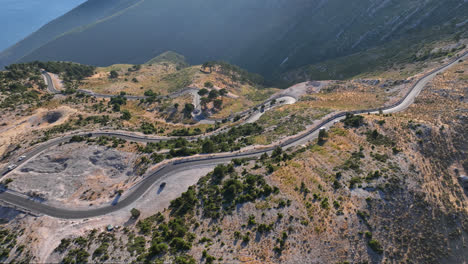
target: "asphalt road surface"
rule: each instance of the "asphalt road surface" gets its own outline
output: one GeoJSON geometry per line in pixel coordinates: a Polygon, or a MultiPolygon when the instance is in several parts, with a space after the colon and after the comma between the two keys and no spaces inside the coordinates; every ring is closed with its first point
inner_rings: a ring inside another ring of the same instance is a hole
{"type": "MultiPolygon", "coordinates": [[[[337,122],[343,119],[346,113],[344,112],[327,118],[318,124],[312,129],[296,137],[272,147],[260,150],[253,150],[241,153],[226,153],[218,155],[206,155],[196,158],[191,157],[171,162],[151,174],[144,179],[135,187],[131,193],[124,197],[116,205],[107,205],[100,208],[85,210],[72,210],[50,206],[45,203],[40,203],[25,195],[16,193],[4,188],[0,194],[0,200],[20,208],[36,213],[43,214],[58,218],[71,219],[79,219],[100,216],[126,208],[141,197],[158,180],[177,171],[190,171],[192,167],[199,165],[215,165],[229,162],[235,158],[239,158],[258,157],[264,153],[268,153],[278,146],[285,148],[302,144],[317,137],[319,129],[322,127],[328,128],[337,122]]],[[[406,96],[397,103],[391,106],[379,109],[374,109],[355,111],[350,112],[356,114],[365,113],[377,113],[381,111],[384,113],[393,113],[405,110],[411,104],[427,83],[433,79],[435,75],[445,70],[454,65],[461,59],[466,59],[468,52],[465,52],[463,55],[447,64],[425,75],[418,80],[406,96]]],[[[71,136],[67,136],[62,138],[52,140],[46,143],[26,154],[27,158],[21,162],[25,162],[30,158],[53,146],[69,140],[71,136]]],[[[121,138],[148,142],[151,140],[147,137],[143,137],[122,133],[112,135],[121,138]]],[[[101,134],[93,132],[91,136],[100,136],[101,134]]],[[[106,132],[106,136],[113,133],[106,132]]]]}

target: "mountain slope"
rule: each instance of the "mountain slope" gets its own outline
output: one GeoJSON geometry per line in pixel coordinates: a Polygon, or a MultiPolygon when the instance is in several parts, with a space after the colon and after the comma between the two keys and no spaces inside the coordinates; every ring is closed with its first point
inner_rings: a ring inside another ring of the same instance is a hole
{"type": "Polygon", "coordinates": [[[3,25],[8,24],[8,27],[2,28],[2,33],[0,36],[0,52],[8,48],[29,35],[53,19],[62,15],[83,3],[87,0],[69,0],[71,1],[54,0],[48,1],[48,5],[44,5],[44,2],[40,0],[2,0],[2,9],[0,9],[0,24],[3,25]],[[18,19],[26,17],[29,19],[18,19]]]}
{"type": "MultiPolygon", "coordinates": [[[[468,3],[462,0],[437,1],[433,0],[394,0],[367,0],[357,3],[341,0],[265,0],[253,1],[243,0],[227,3],[214,0],[182,0],[178,1],[156,0],[144,0],[137,2],[128,0],[123,2],[132,7],[126,9],[116,8],[113,13],[109,12],[111,3],[106,4],[105,12],[100,12],[96,19],[87,21],[77,26],[88,25],[72,30],[52,40],[41,46],[37,45],[31,52],[27,50],[11,49],[7,60],[4,53],[0,55],[2,66],[21,57],[20,61],[43,60],[67,60],[102,66],[118,63],[144,63],[151,58],[168,50],[172,50],[185,56],[189,63],[197,64],[210,60],[226,60],[255,72],[271,76],[302,66],[347,55],[386,43],[391,40],[409,37],[415,32],[436,28],[436,35],[448,32],[465,31],[467,25],[463,24],[468,18],[468,3]]],[[[81,10],[73,10],[74,14],[83,14],[81,10]]],[[[69,16],[60,19],[69,22],[69,16]]],[[[121,5],[122,1],[113,0],[121,5]]],[[[96,1],[88,1],[88,5],[96,1]]]]}
{"type": "Polygon", "coordinates": [[[75,28],[89,24],[120,11],[137,2],[136,0],[108,0],[106,1],[92,0],[87,1],[66,14],[50,22],[37,31],[15,45],[0,53],[0,67],[8,65],[19,60],[23,56],[65,33],[75,28]]]}
{"type": "Polygon", "coordinates": [[[184,56],[171,51],[168,51],[168,52],[161,53],[163,54],[157,56],[146,62],[146,64],[155,64],[165,62],[173,63],[178,66],[181,67],[185,67],[189,66],[184,56]]]}

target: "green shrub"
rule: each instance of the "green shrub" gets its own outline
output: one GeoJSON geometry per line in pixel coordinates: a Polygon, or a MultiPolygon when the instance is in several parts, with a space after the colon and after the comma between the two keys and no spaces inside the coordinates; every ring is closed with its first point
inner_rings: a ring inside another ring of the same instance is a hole
{"type": "Polygon", "coordinates": [[[195,189],[192,185],[186,192],[182,193],[182,195],[176,199],[171,201],[170,204],[169,208],[171,209],[173,214],[180,216],[184,216],[185,214],[193,212],[193,210],[196,206],[198,202],[195,189]]]}
{"type": "Polygon", "coordinates": [[[249,215],[248,220],[248,225],[256,225],[255,216],[253,215],[249,215]]]}
{"type": "Polygon", "coordinates": [[[263,223],[258,225],[257,230],[260,233],[265,233],[269,232],[273,229],[272,225],[267,225],[263,223]]]}
{"type": "Polygon", "coordinates": [[[368,142],[375,145],[394,146],[395,144],[390,138],[381,134],[376,130],[372,130],[374,131],[367,131],[366,135],[368,136],[366,138],[368,142]]]}
{"type": "Polygon", "coordinates": [[[365,234],[366,238],[367,238],[371,239],[372,237],[372,233],[370,231],[366,231],[365,234]]]}
{"type": "Polygon", "coordinates": [[[185,251],[190,250],[192,246],[190,242],[186,241],[182,238],[178,237],[175,237],[170,243],[171,248],[172,248],[177,251],[185,251]]]}
{"type": "Polygon", "coordinates": [[[119,74],[118,75],[117,71],[113,70],[110,72],[109,78],[114,79],[118,78],[119,74]]]}
{"type": "Polygon", "coordinates": [[[340,189],[341,188],[341,184],[340,183],[336,178],[333,182],[333,186],[335,190],[340,189]]]}
{"type": "Polygon", "coordinates": [[[139,236],[132,239],[129,239],[127,246],[127,248],[128,252],[132,253],[136,252],[139,255],[145,252],[146,241],[144,237],[143,236],[139,236]]]}
{"type": "Polygon", "coordinates": [[[250,239],[250,232],[247,232],[242,238],[242,242],[246,244],[249,243],[250,239]]]}
{"type": "Polygon", "coordinates": [[[350,188],[354,188],[356,184],[358,184],[362,182],[362,179],[360,177],[356,176],[354,177],[352,177],[350,181],[350,188]]]}
{"type": "Polygon", "coordinates": [[[130,120],[131,118],[131,114],[128,110],[124,110],[123,109],[122,114],[120,118],[123,120],[130,120]]]}
{"type": "Polygon", "coordinates": [[[369,247],[374,251],[379,254],[382,254],[383,253],[383,249],[379,242],[377,240],[373,239],[371,239],[368,243],[369,247]]]}
{"type": "Polygon", "coordinates": [[[367,182],[368,181],[379,178],[382,175],[380,171],[376,171],[372,172],[369,172],[366,178],[367,182]]]}
{"type": "Polygon", "coordinates": [[[73,136],[72,137],[69,142],[71,143],[76,142],[80,142],[85,141],[85,138],[82,136],[75,135],[73,136]]]}
{"type": "Polygon", "coordinates": [[[151,158],[154,163],[158,163],[164,160],[164,156],[160,154],[154,153],[151,156],[151,158]]]}
{"type": "Polygon", "coordinates": [[[71,244],[71,240],[69,239],[61,239],[61,242],[58,247],[53,250],[56,252],[63,253],[70,245],[71,244]]]}
{"type": "Polygon", "coordinates": [[[321,207],[324,209],[328,209],[330,208],[328,198],[324,198],[321,202],[321,207]]]}
{"type": "MultiPolygon", "coordinates": [[[[204,88],[203,88],[199,90],[198,93],[200,96],[204,96],[209,93],[209,90],[208,90],[204,88]]],[[[206,86],[206,83],[205,84],[206,86]]]]}
{"type": "Polygon", "coordinates": [[[144,121],[141,125],[141,131],[145,134],[152,134],[156,133],[156,129],[153,124],[145,122],[144,121]]]}
{"type": "Polygon", "coordinates": [[[343,122],[345,126],[350,127],[354,127],[356,128],[360,126],[364,123],[364,117],[359,115],[354,115],[350,113],[347,113],[345,119],[341,122],[343,122]]]}
{"type": "Polygon", "coordinates": [[[189,255],[184,254],[175,257],[174,262],[176,264],[195,264],[196,262],[196,261],[193,257],[189,255]]]}
{"type": "Polygon", "coordinates": [[[140,215],[140,211],[138,209],[134,208],[132,208],[130,212],[131,212],[131,214],[132,218],[137,219],[140,215]]]}
{"type": "Polygon", "coordinates": [[[149,250],[149,254],[152,256],[160,255],[166,253],[168,250],[168,245],[164,243],[153,243],[150,248],[149,250]]]}
{"type": "Polygon", "coordinates": [[[202,148],[203,153],[211,153],[215,152],[215,147],[213,141],[212,141],[208,139],[209,140],[207,140],[203,143],[202,148]]]}
{"type": "Polygon", "coordinates": [[[74,240],[74,244],[78,245],[80,247],[84,247],[88,244],[88,240],[85,238],[81,236],[79,237],[74,240]]]}
{"type": "Polygon", "coordinates": [[[109,246],[110,245],[106,242],[105,242],[101,244],[93,253],[92,257],[93,259],[97,257],[99,257],[105,254],[107,254],[107,250],[109,246]]]}
{"type": "Polygon", "coordinates": [[[371,156],[378,161],[382,162],[386,162],[388,159],[389,158],[387,154],[382,154],[376,153],[371,156]]]}
{"type": "Polygon", "coordinates": [[[208,81],[204,83],[204,87],[209,88],[213,88],[214,86],[212,82],[208,81]]]}

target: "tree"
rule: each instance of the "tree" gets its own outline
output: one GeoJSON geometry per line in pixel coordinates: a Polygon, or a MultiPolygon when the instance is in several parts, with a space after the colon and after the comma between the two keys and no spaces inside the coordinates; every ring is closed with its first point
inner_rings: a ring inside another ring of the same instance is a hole
{"type": "Polygon", "coordinates": [[[214,99],[218,97],[219,96],[219,92],[216,90],[211,90],[209,93],[208,98],[210,99],[214,99]]]}
{"type": "Polygon", "coordinates": [[[131,113],[127,110],[123,110],[122,112],[122,116],[120,118],[123,120],[130,120],[131,118],[131,113]]]}
{"type": "Polygon", "coordinates": [[[155,255],[159,255],[167,252],[168,248],[167,244],[163,243],[153,243],[149,250],[150,255],[155,256],[155,255]]]}
{"type": "Polygon", "coordinates": [[[223,102],[221,99],[217,99],[212,103],[214,103],[214,107],[218,109],[221,109],[223,102]]]}
{"type": "Polygon", "coordinates": [[[190,118],[191,117],[191,113],[192,113],[194,109],[194,105],[189,103],[186,103],[183,111],[186,118],[190,118]]]}
{"type": "Polygon", "coordinates": [[[318,138],[318,142],[319,144],[323,144],[325,141],[325,139],[328,135],[327,131],[324,129],[320,129],[319,132],[318,138]]]}
{"type": "Polygon", "coordinates": [[[202,146],[202,149],[203,153],[211,153],[215,152],[215,149],[213,141],[212,141],[208,139],[207,142],[206,140],[202,146]]]}
{"type": "Polygon", "coordinates": [[[212,82],[208,81],[204,83],[204,87],[211,88],[215,87],[214,86],[212,82]]]}
{"type": "Polygon", "coordinates": [[[138,209],[134,208],[131,209],[131,214],[132,218],[137,219],[140,215],[140,211],[138,209]]]}
{"type": "Polygon", "coordinates": [[[222,180],[226,175],[228,171],[228,167],[224,165],[217,165],[213,171],[212,175],[212,179],[214,183],[220,183],[222,180]]]}
{"type": "Polygon", "coordinates": [[[342,122],[348,127],[353,127],[357,128],[358,127],[364,123],[364,117],[359,115],[355,115],[351,113],[346,113],[346,117],[345,118],[342,122]]]}
{"type": "Polygon", "coordinates": [[[128,68],[128,70],[129,72],[138,71],[141,69],[141,65],[134,65],[130,68],[128,68]]]}
{"type": "Polygon", "coordinates": [[[212,69],[215,65],[215,63],[213,62],[204,62],[202,66],[203,70],[207,68],[209,68],[209,73],[213,72],[212,71],[212,69]]]}
{"type": "Polygon", "coordinates": [[[368,243],[369,247],[376,252],[376,253],[381,254],[383,253],[383,249],[380,243],[378,243],[380,242],[374,239],[371,239],[368,243]]]}
{"type": "Polygon", "coordinates": [[[113,70],[110,72],[110,77],[111,79],[115,79],[118,78],[119,74],[118,75],[117,71],[113,70]]]}
{"type": "Polygon", "coordinates": [[[224,96],[228,94],[228,91],[224,88],[219,91],[219,92],[221,96],[224,96]]]}
{"type": "Polygon", "coordinates": [[[183,238],[179,237],[175,237],[170,243],[171,247],[177,251],[183,251],[190,250],[192,246],[193,245],[189,242],[184,240],[183,238]]]}
{"type": "Polygon", "coordinates": [[[178,109],[179,105],[178,103],[175,103],[174,106],[175,109],[178,109]]]}
{"type": "Polygon", "coordinates": [[[200,101],[201,105],[205,108],[207,107],[207,105],[210,101],[211,100],[205,97],[202,97],[200,101]]]}
{"type": "Polygon", "coordinates": [[[198,93],[200,96],[203,96],[209,93],[209,91],[207,89],[203,88],[199,90],[198,93]]]}
{"type": "Polygon", "coordinates": [[[113,104],[113,108],[112,108],[114,112],[119,112],[120,110],[120,105],[118,104],[113,104]]]}
{"type": "Polygon", "coordinates": [[[275,148],[271,156],[273,158],[281,156],[282,152],[282,148],[278,146],[278,147],[275,148]]]}
{"type": "Polygon", "coordinates": [[[156,92],[155,94],[152,90],[146,90],[144,93],[145,96],[151,97],[156,96],[156,92]]]}

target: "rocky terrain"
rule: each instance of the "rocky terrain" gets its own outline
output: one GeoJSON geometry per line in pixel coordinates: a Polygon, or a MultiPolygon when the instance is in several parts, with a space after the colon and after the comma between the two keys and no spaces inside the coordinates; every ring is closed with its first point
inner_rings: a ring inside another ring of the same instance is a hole
{"type": "Polygon", "coordinates": [[[9,184],[9,188],[25,193],[29,193],[52,204],[58,205],[62,207],[74,206],[79,207],[95,205],[111,202],[117,195],[117,191],[127,189],[130,184],[136,180],[137,174],[135,170],[137,154],[135,154],[100,146],[89,146],[78,143],[71,143],[53,148],[46,152],[41,154],[8,176],[13,181],[9,184]]]}
{"type": "MultiPolygon", "coordinates": [[[[217,172],[195,185],[193,198],[190,190],[179,199],[190,204],[187,199],[196,199],[196,206],[181,213],[183,203],[173,202],[169,210],[160,215],[140,221],[135,230],[97,234],[98,242],[87,241],[94,247],[108,243],[108,252],[117,252],[123,246],[122,255],[109,255],[109,262],[132,257],[130,251],[139,259],[157,256],[156,261],[170,260],[177,248],[169,242],[171,249],[165,253],[164,246],[156,247],[163,230],[163,221],[176,221],[183,215],[190,250],[181,255],[175,254],[176,263],[188,253],[197,262],[305,263],[358,262],[378,263],[382,262],[459,263],[467,260],[465,241],[468,237],[467,208],[467,196],[457,179],[458,175],[466,170],[466,140],[461,136],[466,128],[466,113],[459,113],[455,109],[463,108],[466,83],[466,71],[468,64],[465,63],[437,77],[407,112],[389,116],[367,116],[356,126],[351,122],[338,125],[329,131],[325,140],[284,156],[277,153],[272,157],[236,167],[233,173],[228,173],[219,189],[221,193],[227,191],[226,186],[234,178],[248,184],[248,175],[263,175],[266,183],[281,190],[279,194],[261,195],[262,198],[234,206],[235,214],[225,203],[229,196],[221,196],[221,208],[213,207],[216,203],[216,189],[210,189],[220,183],[213,182],[217,172]],[[148,245],[148,250],[138,251],[137,239],[148,245]],[[445,112],[427,111],[442,105],[448,107],[445,112]]],[[[90,254],[96,258],[106,256],[94,254],[91,249],[90,254]]]]}
{"type": "MultiPolygon", "coordinates": [[[[249,159],[235,159],[230,164],[194,167],[187,171],[175,171],[154,182],[141,198],[121,210],[100,216],[74,220],[60,219],[25,211],[5,203],[0,209],[0,260],[8,262],[114,263],[119,262],[190,263],[463,263],[468,261],[466,242],[468,238],[468,193],[459,177],[467,173],[467,111],[468,63],[461,60],[456,66],[436,76],[424,89],[409,108],[397,114],[376,114],[350,115],[327,131],[320,132],[318,140],[288,149],[276,148],[272,153],[249,159]]],[[[211,125],[200,125],[174,103],[190,102],[190,96],[158,101],[125,100],[124,94],[113,98],[97,98],[76,92],[75,88],[94,87],[99,91],[98,81],[111,90],[129,79],[157,75],[166,62],[172,72],[186,76],[170,62],[154,61],[158,65],[112,66],[121,68],[91,68],[70,64],[56,64],[69,70],[58,74],[63,81],[64,94],[54,96],[47,92],[34,64],[2,73],[1,91],[5,124],[0,129],[4,164],[40,145],[77,131],[117,130],[153,136],[197,136],[205,133],[212,136],[192,141],[178,137],[160,142],[143,143],[109,137],[76,136],[32,158],[2,179],[2,187],[28,196],[36,201],[65,208],[96,208],[114,203],[126,196],[143,177],[171,159],[205,153],[236,152],[243,148],[261,147],[305,130],[318,120],[334,112],[377,107],[391,104],[401,98],[416,80],[431,68],[451,59],[447,56],[428,63],[420,74],[409,77],[404,74],[337,81],[304,82],[274,95],[294,97],[293,104],[268,106],[256,122],[243,124],[241,120],[226,121],[211,125]],[[148,109],[165,107],[176,109],[180,117],[171,124],[148,109]],[[78,81],[72,76],[75,68],[91,74],[78,81]],[[36,94],[30,100],[14,101],[19,92],[36,94]],[[113,70],[119,77],[109,78],[113,70]],[[218,131],[222,126],[233,128],[218,131]]],[[[239,110],[254,106],[256,100],[249,95],[258,88],[263,99],[271,95],[249,81],[252,76],[235,68],[225,72],[220,65],[208,63],[194,68],[197,72],[190,83],[200,89],[227,90],[222,102],[244,105],[239,110]]],[[[140,89],[133,84],[115,92],[132,93],[140,89]]]]}

